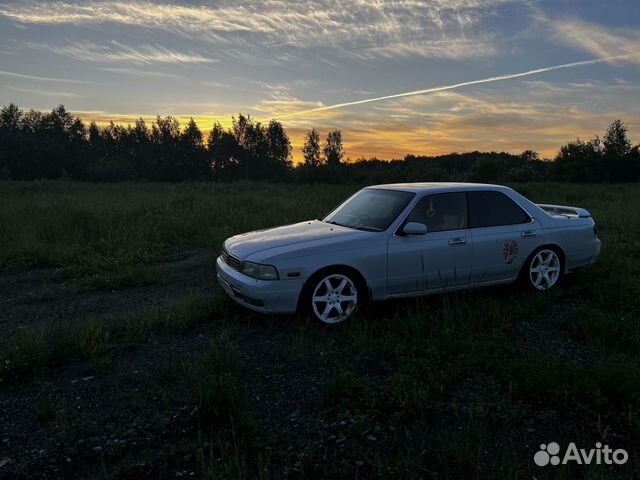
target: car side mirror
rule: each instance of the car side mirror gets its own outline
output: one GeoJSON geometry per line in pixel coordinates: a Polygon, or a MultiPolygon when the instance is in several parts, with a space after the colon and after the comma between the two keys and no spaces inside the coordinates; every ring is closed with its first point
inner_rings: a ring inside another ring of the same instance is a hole
{"type": "Polygon", "coordinates": [[[423,235],[427,233],[427,227],[425,224],[416,222],[408,222],[403,228],[403,233],[407,235],[423,235]]]}

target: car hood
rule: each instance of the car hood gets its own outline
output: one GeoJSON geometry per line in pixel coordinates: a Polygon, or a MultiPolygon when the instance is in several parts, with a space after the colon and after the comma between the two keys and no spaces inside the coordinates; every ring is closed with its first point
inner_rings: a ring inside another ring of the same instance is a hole
{"type": "Polygon", "coordinates": [[[250,232],[234,236],[225,241],[224,246],[229,253],[243,260],[257,253],[269,250],[303,244],[313,243],[317,241],[325,245],[334,241],[341,241],[362,236],[371,233],[322,222],[317,220],[312,220],[289,225],[250,232]]]}

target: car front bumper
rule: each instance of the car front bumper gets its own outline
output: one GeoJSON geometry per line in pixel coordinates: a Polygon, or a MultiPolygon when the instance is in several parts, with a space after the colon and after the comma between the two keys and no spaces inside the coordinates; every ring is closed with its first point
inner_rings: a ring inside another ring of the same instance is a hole
{"type": "Polygon", "coordinates": [[[217,278],[220,285],[231,298],[244,307],[260,313],[294,313],[297,309],[298,298],[304,284],[305,279],[267,280],[260,280],[249,277],[232,268],[223,261],[219,256],[216,262],[217,278]]]}

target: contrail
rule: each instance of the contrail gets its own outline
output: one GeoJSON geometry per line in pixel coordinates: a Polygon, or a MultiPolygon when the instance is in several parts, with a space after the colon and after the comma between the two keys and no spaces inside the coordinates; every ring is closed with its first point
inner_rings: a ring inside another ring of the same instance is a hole
{"type": "Polygon", "coordinates": [[[394,94],[378,97],[349,102],[335,104],[277,116],[276,118],[285,118],[341,108],[358,105],[403,97],[427,94],[456,89],[467,86],[493,82],[540,74],[556,70],[564,69],[587,65],[590,65],[639,55],[637,53],[603,57],[553,66],[540,68],[518,73],[508,74],[443,86],[429,88],[394,94]]]}

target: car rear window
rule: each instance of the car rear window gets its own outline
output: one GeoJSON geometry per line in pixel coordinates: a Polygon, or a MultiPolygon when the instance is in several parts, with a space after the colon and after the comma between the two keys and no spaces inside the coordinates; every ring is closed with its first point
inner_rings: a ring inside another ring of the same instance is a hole
{"type": "Polygon", "coordinates": [[[428,232],[446,231],[463,229],[467,228],[467,201],[464,192],[447,193],[428,195],[422,198],[413,209],[406,222],[418,222],[426,225],[428,232]]]}
{"type": "Polygon", "coordinates": [[[529,222],[530,218],[528,214],[512,200],[506,195],[500,192],[492,191],[474,191],[467,193],[470,221],[470,228],[478,228],[496,226],[520,224],[529,222]]]}

